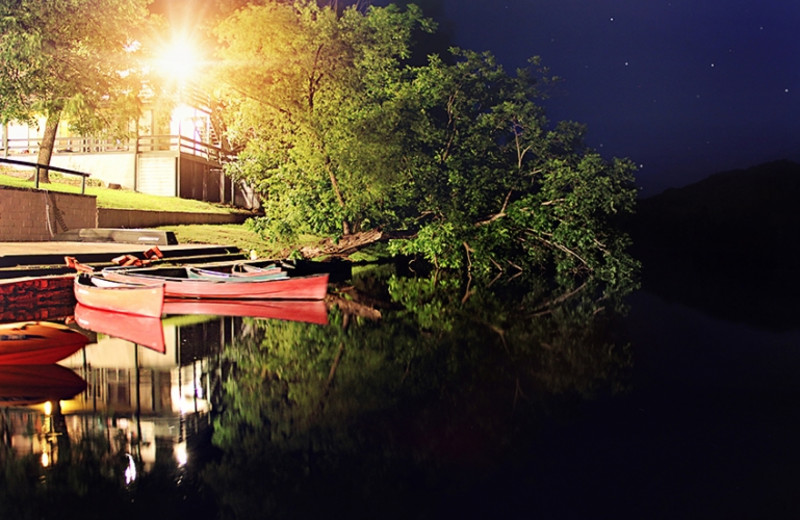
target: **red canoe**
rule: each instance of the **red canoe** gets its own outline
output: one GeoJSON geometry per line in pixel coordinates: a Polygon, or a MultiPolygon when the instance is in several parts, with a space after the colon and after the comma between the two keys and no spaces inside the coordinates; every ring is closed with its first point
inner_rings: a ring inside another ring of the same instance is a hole
{"type": "Polygon", "coordinates": [[[86,381],[70,369],[59,365],[50,364],[48,365],[8,365],[0,366],[0,406],[24,406],[42,403],[48,401],[68,400],[87,389],[86,381]]]}
{"type": "Polygon", "coordinates": [[[165,293],[164,282],[147,284],[133,283],[124,280],[120,281],[108,279],[102,276],[86,274],[80,274],[75,277],[74,286],[74,293],[77,300],[80,304],[90,307],[122,313],[154,317],[161,317],[165,293]]]}
{"type": "Polygon", "coordinates": [[[23,322],[0,325],[0,365],[37,364],[51,364],[70,356],[85,346],[89,341],[86,336],[61,324],[46,322],[23,322]]]}
{"type": "Polygon", "coordinates": [[[104,278],[115,281],[154,285],[164,284],[165,296],[179,298],[220,299],[251,299],[322,300],[327,293],[328,273],[309,276],[302,276],[277,279],[265,279],[242,277],[232,281],[228,278],[220,277],[205,277],[193,278],[188,268],[182,267],[158,267],[140,268],[113,267],[103,269],[104,278]]]}

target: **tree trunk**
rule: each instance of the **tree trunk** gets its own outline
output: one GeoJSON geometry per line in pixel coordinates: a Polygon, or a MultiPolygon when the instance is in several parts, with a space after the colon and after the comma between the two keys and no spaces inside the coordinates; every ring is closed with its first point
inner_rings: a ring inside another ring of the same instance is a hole
{"type": "MultiPolygon", "coordinates": [[[[58,128],[60,117],[60,112],[49,113],[46,123],[43,137],[39,147],[37,163],[49,166],[54,148],[55,140],[58,128]]],[[[49,170],[45,168],[40,169],[36,168],[39,173],[39,183],[50,183],[49,170]]]]}
{"type": "MultiPolygon", "coordinates": [[[[336,177],[335,173],[332,168],[330,159],[326,154],[325,165],[331,184],[333,190],[340,207],[344,209],[345,207],[345,202],[336,177]]],[[[343,235],[346,236],[350,235],[352,231],[350,223],[345,219],[342,220],[342,227],[343,235]]]]}

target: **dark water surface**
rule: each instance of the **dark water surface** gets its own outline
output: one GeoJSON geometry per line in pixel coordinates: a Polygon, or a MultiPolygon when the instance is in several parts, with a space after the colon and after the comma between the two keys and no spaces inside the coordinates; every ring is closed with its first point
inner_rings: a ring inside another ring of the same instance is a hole
{"type": "MultiPolygon", "coordinates": [[[[796,400],[800,391],[800,330],[790,326],[776,332],[719,320],[642,290],[629,296],[627,315],[586,298],[543,313],[529,294],[479,291],[465,299],[465,288],[456,281],[400,278],[389,273],[355,275],[347,298],[327,306],[325,324],[251,317],[173,316],[157,323],[164,340],[156,348],[88,330],[93,343],[61,363],[87,381],[87,389],[47,415],[42,405],[2,408],[0,511],[1,518],[61,518],[66,509],[78,518],[337,518],[794,518],[800,515],[800,414],[796,400]]],[[[128,328],[135,338],[152,338],[146,322],[128,328]]]]}

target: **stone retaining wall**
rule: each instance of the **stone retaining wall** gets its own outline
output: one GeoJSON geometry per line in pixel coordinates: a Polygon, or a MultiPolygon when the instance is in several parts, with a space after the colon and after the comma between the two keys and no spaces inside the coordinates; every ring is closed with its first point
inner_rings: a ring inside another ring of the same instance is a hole
{"type": "Polygon", "coordinates": [[[41,241],[50,241],[54,235],[72,230],[91,228],[110,228],[139,229],[173,225],[242,223],[249,217],[249,213],[227,214],[193,213],[162,211],[122,210],[118,209],[96,208],[96,196],[60,193],[32,189],[0,186],[0,242],[41,241]]]}
{"type": "Polygon", "coordinates": [[[92,196],[52,192],[27,188],[0,187],[0,241],[49,241],[55,234],[71,229],[97,227],[96,197],[92,196]]]}
{"type": "Polygon", "coordinates": [[[205,224],[215,224],[242,223],[251,215],[246,213],[236,214],[192,213],[163,211],[126,210],[116,209],[98,208],[98,222],[96,227],[105,228],[148,228],[172,225],[205,224]]]}

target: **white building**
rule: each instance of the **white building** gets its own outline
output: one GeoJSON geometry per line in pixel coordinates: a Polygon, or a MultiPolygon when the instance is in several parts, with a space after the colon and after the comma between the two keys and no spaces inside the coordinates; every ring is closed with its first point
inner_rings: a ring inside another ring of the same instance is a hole
{"type": "MultiPolygon", "coordinates": [[[[186,101],[173,109],[169,117],[163,117],[155,107],[147,107],[138,121],[131,123],[131,137],[127,139],[98,139],[71,134],[67,123],[60,124],[50,165],[89,173],[93,179],[102,181],[106,185],[113,185],[143,193],[233,204],[242,207],[253,208],[258,206],[257,198],[249,188],[226,177],[223,172],[223,163],[234,159],[232,153],[224,148],[215,120],[212,104],[195,91],[185,97],[186,101]]],[[[35,163],[45,126],[43,118],[37,127],[18,124],[9,124],[2,127],[0,150],[2,157],[35,163]]]]}

